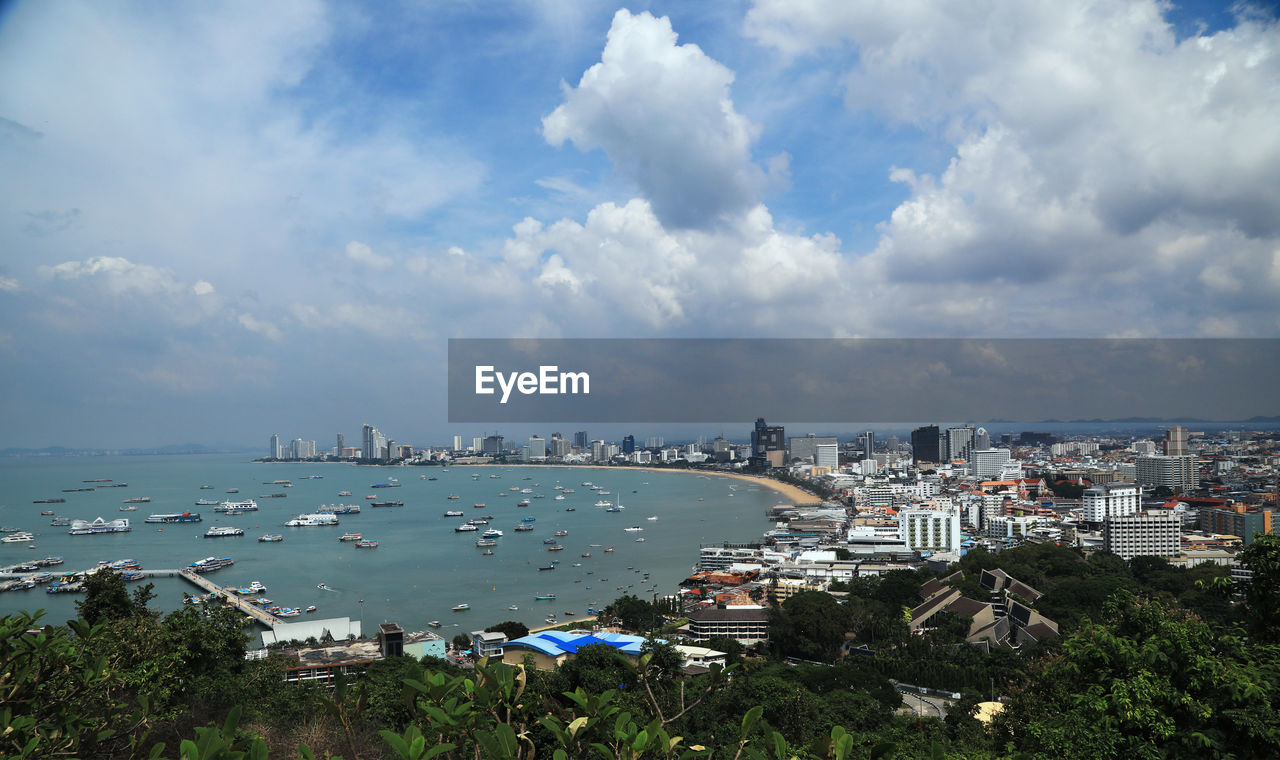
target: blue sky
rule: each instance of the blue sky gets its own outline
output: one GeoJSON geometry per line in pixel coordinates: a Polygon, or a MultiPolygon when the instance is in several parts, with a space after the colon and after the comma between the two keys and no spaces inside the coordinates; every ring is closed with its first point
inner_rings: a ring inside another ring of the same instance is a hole
{"type": "Polygon", "coordinates": [[[272,433],[324,440],[369,420],[401,440],[424,444],[481,431],[449,427],[442,395],[447,337],[1276,337],[1280,328],[1280,31],[1271,10],[1218,4],[789,0],[621,5],[563,0],[545,3],[217,3],[196,8],[159,3],[11,3],[0,21],[0,376],[4,445],[134,446],[183,441],[255,442],[272,433]]]}

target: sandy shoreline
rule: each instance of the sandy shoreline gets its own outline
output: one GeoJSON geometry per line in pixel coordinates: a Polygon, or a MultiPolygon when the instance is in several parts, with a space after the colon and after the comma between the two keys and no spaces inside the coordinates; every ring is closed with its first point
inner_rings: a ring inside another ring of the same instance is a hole
{"type": "Polygon", "coordinates": [[[766,477],[709,470],[660,468],[639,466],[570,465],[502,464],[455,464],[460,467],[500,467],[507,466],[532,469],[551,470],[581,469],[586,470],[605,470],[609,471],[689,474],[728,478],[750,483],[770,489],[791,500],[792,504],[815,504],[821,502],[820,498],[795,486],[766,477]]]}

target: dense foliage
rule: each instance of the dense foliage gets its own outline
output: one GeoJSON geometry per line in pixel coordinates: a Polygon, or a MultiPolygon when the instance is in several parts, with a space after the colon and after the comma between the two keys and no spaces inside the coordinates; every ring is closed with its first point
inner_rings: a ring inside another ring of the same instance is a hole
{"type": "MultiPolygon", "coordinates": [[[[975,580],[980,569],[998,567],[1045,593],[1035,606],[1060,622],[1063,636],[1034,649],[983,649],[962,643],[967,619],[942,616],[925,636],[910,635],[903,610],[914,605],[926,573],[898,573],[846,583],[842,600],[817,591],[797,594],[772,611],[769,651],[748,652],[734,642],[710,642],[729,654],[730,669],[683,677],[678,653],[652,638],[637,662],[606,646],[586,647],[554,672],[483,662],[465,670],[445,661],[392,658],[369,665],[360,677],[331,690],[283,682],[287,661],[280,655],[246,661],[243,618],[227,607],[191,605],[162,618],[147,608],[148,590],[129,595],[116,575],[95,576],[77,622],[43,627],[37,615],[17,614],[0,620],[0,757],[170,757],[201,758],[329,757],[376,758],[782,758],[1280,757],[1280,644],[1276,643],[1280,541],[1265,536],[1242,555],[1255,574],[1248,589],[1232,589],[1221,568],[1176,569],[1161,560],[1083,556],[1058,546],[1025,546],[996,556],[973,552],[962,561],[964,594],[985,599],[975,580]],[[904,708],[896,681],[961,693],[943,721],[904,708]],[[971,716],[976,705],[994,694],[1006,697],[1006,710],[988,730],[971,716]]],[[[605,611],[644,629],[657,629],[663,616],[649,602],[624,596],[605,611]]],[[[519,633],[509,620],[490,628],[519,633]]]]}

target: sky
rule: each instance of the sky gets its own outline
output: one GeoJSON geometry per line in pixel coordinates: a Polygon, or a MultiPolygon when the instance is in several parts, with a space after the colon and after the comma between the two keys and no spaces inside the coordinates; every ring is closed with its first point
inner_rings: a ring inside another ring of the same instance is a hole
{"type": "Polygon", "coordinates": [[[447,338],[864,337],[1280,337],[1280,32],[1273,5],[1150,2],[757,0],[713,3],[492,2],[336,3],[302,0],[270,3],[15,2],[0,11],[0,446],[150,446],[181,442],[259,443],[272,434],[325,441],[370,421],[400,441],[424,445],[491,432],[448,425],[444,391],[447,338]]]}

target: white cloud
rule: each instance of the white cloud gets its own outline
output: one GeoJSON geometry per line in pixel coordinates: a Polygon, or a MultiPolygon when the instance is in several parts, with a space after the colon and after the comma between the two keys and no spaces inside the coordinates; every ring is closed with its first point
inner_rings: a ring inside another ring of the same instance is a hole
{"type": "Polygon", "coordinates": [[[273,341],[279,341],[283,337],[280,329],[273,323],[259,319],[250,314],[241,312],[237,316],[237,322],[244,328],[249,331],[267,338],[273,341]]]}
{"type": "Polygon", "coordinates": [[[0,276],[0,291],[7,292],[15,292],[20,289],[20,284],[18,280],[12,277],[0,276]]]}
{"type": "Polygon", "coordinates": [[[172,271],[166,268],[136,263],[122,257],[99,256],[82,261],[70,261],[42,269],[43,273],[55,280],[77,280],[85,278],[100,278],[108,290],[117,294],[132,291],[154,295],[178,293],[184,290],[184,286],[178,280],[172,271]]]}
{"type": "Polygon", "coordinates": [[[999,288],[1000,295],[974,324],[1014,305],[1050,329],[1080,317],[1050,307],[1055,302],[1098,303],[1108,283],[1121,305],[1111,319],[1127,318],[1144,333],[1196,334],[1214,310],[1249,311],[1263,335],[1277,329],[1274,309],[1260,304],[1280,301],[1280,287],[1262,277],[1280,236],[1280,97],[1280,29],[1273,20],[1242,18],[1233,29],[1179,41],[1162,15],[1166,6],[1147,0],[1123,3],[929,2],[849,3],[832,0],[757,0],[747,19],[748,34],[790,56],[805,56],[833,46],[852,46],[858,54],[845,79],[848,107],[918,126],[953,144],[956,156],[938,177],[899,167],[889,177],[910,187],[910,195],[882,226],[877,249],[854,265],[858,278],[883,284],[910,283],[922,299],[931,283],[952,285],[937,296],[969,315],[979,288],[999,288]],[[1172,296],[1184,306],[1164,317],[1172,296]]]}
{"type": "Polygon", "coordinates": [[[196,295],[209,295],[215,292],[214,286],[210,283],[201,279],[192,286],[192,292],[196,295]]]}
{"type": "Polygon", "coordinates": [[[571,140],[580,151],[602,149],[621,173],[637,185],[666,225],[675,228],[708,227],[724,216],[742,212],[758,202],[765,184],[764,172],[751,160],[751,146],[758,128],[735,110],[729,90],[735,74],[692,44],[679,45],[668,18],[655,18],[647,12],[634,15],[624,9],[616,12],[600,62],[587,69],[576,87],[564,86],[564,103],[543,119],[543,134],[555,146],[571,140]]]}
{"type": "Polygon", "coordinates": [[[390,267],[393,263],[391,259],[377,254],[366,244],[356,241],[350,241],[346,247],[346,256],[351,260],[377,270],[384,270],[390,267]]]}

